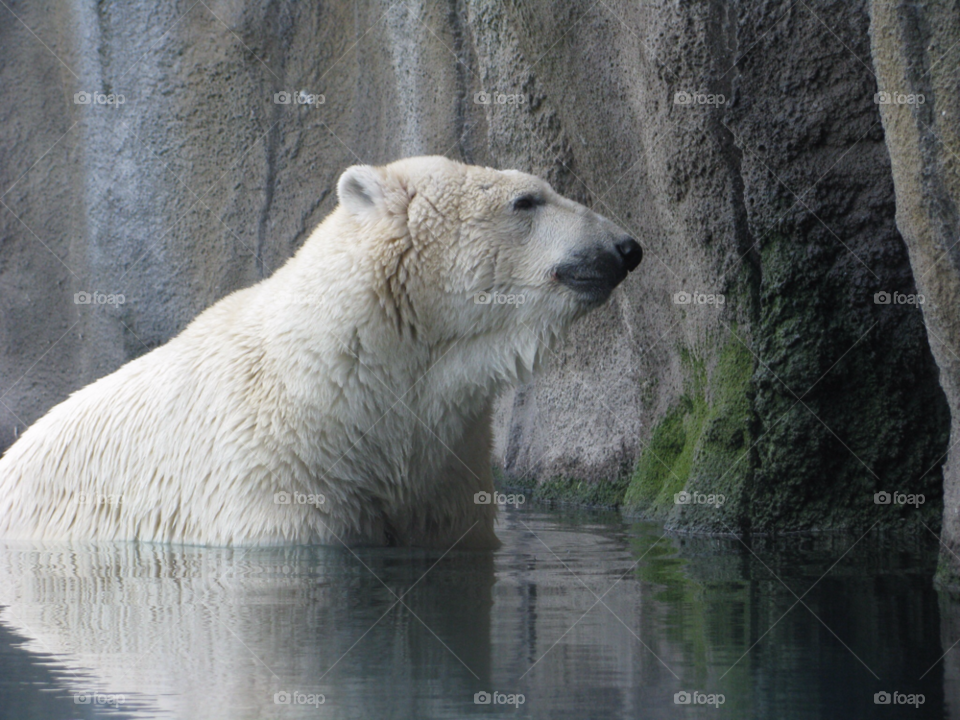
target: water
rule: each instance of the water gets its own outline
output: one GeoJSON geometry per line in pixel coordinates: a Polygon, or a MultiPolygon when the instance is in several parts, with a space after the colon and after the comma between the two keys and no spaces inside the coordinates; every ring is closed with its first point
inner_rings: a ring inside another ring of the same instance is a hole
{"type": "Polygon", "coordinates": [[[937,557],[936,539],[835,536],[753,540],[750,550],[735,539],[666,537],[657,525],[624,522],[617,515],[535,509],[505,512],[499,532],[504,546],[495,553],[326,548],[246,549],[175,548],[126,544],[70,547],[0,543],[0,717],[18,720],[84,718],[417,718],[935,718],[960,716],[955,662],[937,661],[950,644],[941,639],[940,607],[931,580],[937,557]],[[923,706],[877,706],[873,694],[884,691],[923,696],[923,706]],[[674,694],[687,690],[716,704],[676,704],[674,694]],[[496,703],[475,704],[475,693],[495,693],[496,703]]]}

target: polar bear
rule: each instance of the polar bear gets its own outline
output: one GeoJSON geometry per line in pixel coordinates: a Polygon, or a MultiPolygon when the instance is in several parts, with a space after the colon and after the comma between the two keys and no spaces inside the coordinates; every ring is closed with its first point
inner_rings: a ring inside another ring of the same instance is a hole
{"type": "Polygon", "coordinates": [[[66,540],[130,540],[209,545],[319,544],[495,547],[491,446],[491,404],[506,385],[527,380],[551,344],[579,317],[602,304],[641,260],[641,245],[611,221],[557,194],[547,182],[527,174],[466,165],[441,157],[417,157],[378,167],[359,165],[348,168],[338,180],[338,205],[292,258],[268,279],[225,297],[202,313],[174,339],[71,395],[31,426],[0,460],[0,538],[66,540]]]}

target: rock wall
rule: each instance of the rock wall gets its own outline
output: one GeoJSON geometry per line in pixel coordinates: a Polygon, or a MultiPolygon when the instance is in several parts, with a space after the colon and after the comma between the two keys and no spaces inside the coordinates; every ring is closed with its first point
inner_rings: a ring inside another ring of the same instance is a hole
{"type": "MultiPolygon", "coordinates": [[[[916,304],[877,304],[875,294],[916,297],[909,260],[895,223],[894,190],[875,93],[865,5],[782,3],[705,3],[671,9],[643,8],[610,24],[607,9],[573,27],[567,40],[553,47],[550,33],[521,34],[510,67],[536,63],[539,85],[560,110],[560,128],[582,140],[568,142],[578,171],[568,190],[638,229],[648,251],[646,268],[619,295],[613,308],[622,327],[604,325],[606,318],[585,324],[544,378],[510,398],[502,412],[505,483],[536,484],[539,492],[552,497],[615,503],[623,491],[628,508],[684,528],[779,528],[938,524],[941,510],[939,464],[946,442],[948,414],[916,304]],[[598,194],[578,174],[596,145],[629,154],[614,190],[598,194]],[[923,508],[877,508],[872,495],[883,490],[924,493],[923,508]],[[673,495],[683,490],[726,496],[722,508],[675,504],[673,495]],[[598,113],[605,125],[599,138],[579,132],[598,113]],[[581,88],[598,86],[604,101],[583,103],[581,88]],[[723,306],[695,302],[723,294],[723,306]],[[686,292],[693,302],[678,305],[676,294],[686,292]]],[[[526,4],[513,23],[525,27],[551,27],[546,8],[526,4]]]]}
{"type": "Polygon", "coordinates": [[[497,417],[497,453],[505,484],[535,486],[541,495],[618,505],[684,528],[724,530],[917,524],[940,525],[942,459],[950,417],[916,304],[876,304],[875,293],[917,294],[906,248],[895,221],[894,187],[873,76],[866,0],[746,3],[708,2],[660,7],[623,2],[466,0],[390,3],[179,2],[160,4],[39,1],[0,8],[0,304],[0,446],[72,391],[167,340],[217,298],[266,276],[292,254],[335,203],[335,180],[346,165],[430,153],[533,172],[634,232],[645,247],[645,262],[604,309],[581,323],[536,382],[503,399],[497,417]],[[923,507],[876,507],[872,494],[881,490],[924,493],[923,507]],[[726,496],[722,507],[674,503],[681,490],[726,496]]]}
{"type": "Polygon", "coordinates": [[[907,5],[876,1],[871,3],[871,33],[873,57],[879,88],[886,102],[880,106],[897,194],[897,223],[906,242],[918,289],[930,299],[922,308],[930,345],[938,366],[940,382],[952,409],[951,436],[944,470],[944,513],[941,564],[938,576],[942,583],[960,591],[960,245],[960,90],[960,8],[954,3],[935,2],[907,5]]]}

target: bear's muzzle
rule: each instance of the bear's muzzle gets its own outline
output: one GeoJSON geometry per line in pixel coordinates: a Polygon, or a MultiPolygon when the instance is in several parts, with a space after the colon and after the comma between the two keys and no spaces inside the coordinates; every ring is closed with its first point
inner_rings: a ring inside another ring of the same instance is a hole
{"type": "Polygon", "coordinates": [[[605,302],[614,289],[626,278],[627,274],[638,267],[642,259],[642,248],[636,240],[627,236],[607,245],[598,245],[591,251],[577,254],[572,261],[559,265],[554,272],[554,276],[559,283],[575,291],[591,304],[599,304],[605,302]]]}

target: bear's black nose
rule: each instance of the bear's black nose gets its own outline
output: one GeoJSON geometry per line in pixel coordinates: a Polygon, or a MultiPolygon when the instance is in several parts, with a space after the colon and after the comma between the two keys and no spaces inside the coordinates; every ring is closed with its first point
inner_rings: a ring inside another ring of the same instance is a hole
{"type": "Polygon", "coordinates": [[[641,262],[643,253],[641,247],[637,241],[632,238],[626,238],[616,243],[616,247],[628,271],[633,271],[641,262]]]}

